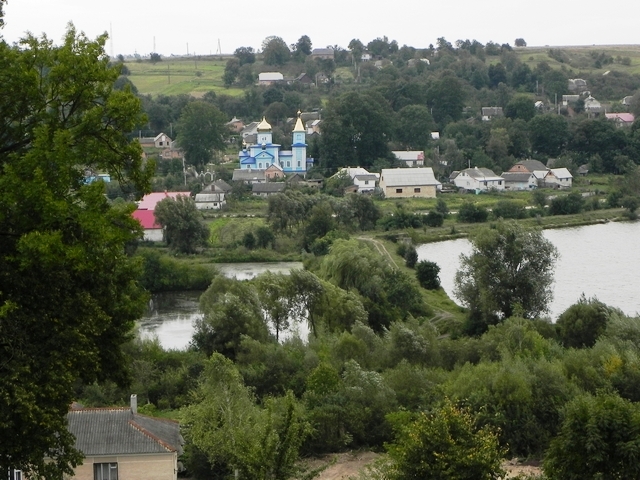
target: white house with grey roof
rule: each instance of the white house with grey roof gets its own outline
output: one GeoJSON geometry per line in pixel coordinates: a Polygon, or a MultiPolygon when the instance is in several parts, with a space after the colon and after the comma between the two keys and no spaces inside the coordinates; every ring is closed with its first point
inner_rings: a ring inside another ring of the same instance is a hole
{"type": "Polygon", "coordinates": [[[501,191],[505,189],[504,180],[503,178],[495,174],[491,169],[474,167],[475,168],[468,168],[461,171],[453,178],[453,182],[458,189],[472,190],[478,192],[492,190],[497,190],[501,191]]]}
{"type": "Polygon", "coordinates": [[[178,455],[182,454],[183,439],[180,434],[179,424],[175,421],[145,416],[137,413],[137,403],[134,395],[130,407],[124,408],[82,408],[70,410],[67,416],[68,428],[76,439],[75,447],[84,454],[83,464],[76,467],[73,479],[82,480],[144,480],[148,479],[161,480],[176,480],[178,469],[178,455]]]}
{"type": "Polygon", "coordinates": [[[505,172],[501,175],[504,180],[505,188],[507,190],[529,190],[537,188],[539,182],[533,172],[523,171],[519,171],[517,172],[505,172]]]}
{"type": "Polygon", "coordinates": [[[436,193],[442,186],[440,182],[436,180],[432,168],[427,167],[421,168],[412,168],[382,169],[381,172],[379,185],[386,198],[404,198],[411,197],[436,198],[436,193]]]}
{"type": "Polygon", "coordinates": [[[396,158],[399,162],[403,162],[407,167],[420,167],[424,165],[425,156],[424,155],[424,151],[392,151],[392,153],[396,158]]]}

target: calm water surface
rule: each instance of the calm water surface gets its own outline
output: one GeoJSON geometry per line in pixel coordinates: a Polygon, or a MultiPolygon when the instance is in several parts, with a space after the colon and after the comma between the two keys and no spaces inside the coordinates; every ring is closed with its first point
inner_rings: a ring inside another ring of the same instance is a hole
{"type": "MultiPolygon", "coordinates": [[[[550,315],[554,322],[564,310],[576,302],[582,293],[589,297],[596,297],[606,304],[619,308],[629,315],[635,315],[640,312],[640,227],[640,222],[611,222],[611,223],[563,229],[545,230],[543,235],[556,246],[560,255],[555,268],[554,297],[550,307],[550,315]]],[[[470,243],[465,239],[454,240],[420,245],[417,249],[420,260],[428,260],[436,262],[441,267],[440,276],[442,286],[451,298],[457,301],[453,294],[454,276],[460,265],[460,254],[470,254],[471,248],[470,243]]]]}
{"type": "MultiPolygon", "coordinates": [[[[544,236],[556,246],[560,254],[555,270],[554,299],[550,307],[550,317],[555,321],[564,310],[576,302],[583,292],[587,297],[595,296],[604,303],[619,308],[629,315],[635,315],[640,312],[640,222],[613,222],[606,224],[544,231],[544,236]]],[[[149,311],[139,322],[140,337],[146,338],[157,336],[163,348],[182,349],[189,345],[195,320],[203,316],[198,307],[198,300],[201,292],[181,292],[154,296],[149,311]]],[[[460,239],[417,246],[419,259],[435,261],[441,268],[440,274],[441,282],[446,292],[455,300],[453,294],[454,276],[460,264],[460,254],[468,254],[471,250],[468,240],[460,239]]],[[[220,264],[219,268],[225,276],[241,279],[250,279],[268,270],[275,272],[287,272],[295,268],[302,268],[302,264],[297,262],[278,263],[220,264]]]]}
{"type": "MultiPolygon", "coordinates": [[[[139,336],[144,339],[157,337],[164,349],[183,349],[189,346],[193,332],[195,321],[203,316],[199,309],[199,298],[202,292],[181,292],[165,293],[154,295],[149,303],[148,311],[138,323],[139,336]]],[[[278,262],[276,263],[233,263],[217,265],[221,273],[227,277],[242,280],[250,279],[267,271],[275,273],[287,273],[294,269],[302,269],[302,262],[278,262]]]]}

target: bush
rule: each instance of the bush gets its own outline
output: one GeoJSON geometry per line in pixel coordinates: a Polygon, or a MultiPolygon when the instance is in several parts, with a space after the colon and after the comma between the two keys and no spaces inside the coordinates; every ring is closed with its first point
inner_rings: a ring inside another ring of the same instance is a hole
{"type": "Polygon", "coordinates": [[[406,250],[404,257],[405,261],[405,265],[409,268],[414,268],[418,260],[418,254],[414,246],[413,245],[409,245],[406,250]]]}
{"type": "Polygon", "coordinates": [[[430,227],[441,227],[444,222],[444,214],[436,211],[431,211],[423,217],[423,223],[430,227]]]}
{"type": "Polygon", "coordinates": [[[550,206],[550,211],[551,215],[563,215],[576,214],[582,212],[584,209],[584,200],[582,196],[579,192],[573,192],[565,196],[558,197],[552,200],[550,206]]]}
{"type": "Polygon", "coordinates": [[[469,223],[479,223],[487,221],[488,215],[489,213],[485,207],[476,205],[475,203],[468,201],[463,203],[459,210],[458,215],[458,220],[462,222],[469,223]]]}
{"type": "Polygon", "coordinates": [[[440,267],[434,262],[424,260],[419,262],[415,266],[416,276],[421,286],[426,289],[433,290],[440,288],[440,282],[439,275],[440,267]]]}
{"type": "Polygon", "coordinates": [[[527,212],[521,202],[508,200],[500,200],[493,208],[493,214],[495,218],[512,219],[521,219],[527,217],[527,212]]]}
{"type": "Polygon", "coordinates": [[[152,293],[171,291],[196,290],[203,290],[207,289],[213,278],[214,274],[203,266],[190,264],[182,262],[153,250],[144,250],[140,249],[140,255],[143,259],[143,272],[140,282],[145,289],[152,293]]]}

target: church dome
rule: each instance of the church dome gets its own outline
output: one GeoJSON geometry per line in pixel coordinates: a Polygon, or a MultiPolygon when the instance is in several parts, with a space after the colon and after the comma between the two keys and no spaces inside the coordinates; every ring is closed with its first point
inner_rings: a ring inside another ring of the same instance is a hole
{"type": "Polygon", "coordinates": [[[262,120],[260,123],[257,127],[258,132],[271,131],[272,128],[270,124],[267,122],[265,117],[264,116],[262,120]]]}
{"type": "Polygon", "coordinates": [[[301,113],[299,110],[297,113],[298,117],[294,128],[293,131],[296,132],[305,132],[305,129],[303,124],[301,120],[301,113]]]}

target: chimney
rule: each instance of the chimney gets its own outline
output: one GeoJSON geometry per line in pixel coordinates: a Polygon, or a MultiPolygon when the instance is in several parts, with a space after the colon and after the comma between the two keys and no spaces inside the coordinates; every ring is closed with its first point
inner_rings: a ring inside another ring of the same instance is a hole
{"type": "Polygon", "coordinates": [[[137,396],[136,394],[132,394],[130,398],[130,407],[133,414],[137,414],[137,396]]]}

